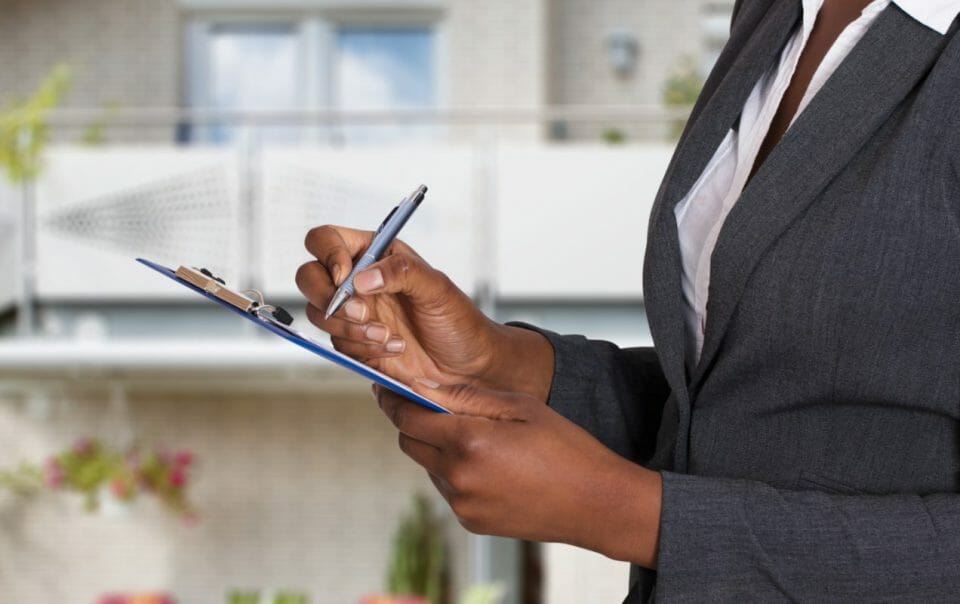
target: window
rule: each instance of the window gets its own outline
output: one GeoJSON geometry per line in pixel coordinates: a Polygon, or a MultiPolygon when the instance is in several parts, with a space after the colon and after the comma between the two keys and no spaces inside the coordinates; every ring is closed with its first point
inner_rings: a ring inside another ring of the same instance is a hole
{"type": "MultiPolygon", "coordinates": [[[[190,54],[191,66],[195,73],[194,86],[191,97],[192,105],[200,108],[231,112],[267,110],[292,110],[304,107],[305,90],[302,85],[301,41],[298,26],[293,23],[224,23],[204,25],[195,43],[196,51],[190,54]]],[[[201,139],[213,143],[230,143],[238,141],[239,129],[235,124],[213,124],[204,126],[199,130],[201,139]]],[[[269,127],[259,131],[260,136],[269,141],[284,141],[296,138],[295,128],[269,127]]]]}
{"type": "MultiPolygon", "coordinates": [[[[193,107],[229,112],[294,110],[328,107],[348,111],[426,108],[438,104],[435,31],[431,25],[386,26],[340,25],[315,17],[282,22],[230,21],[196,21],[192,26],[187,58],[190,75],[188,101],[193,107]]],[[[270,142],[291,142],[310,140],[357,143],[432,138],[437,129],[427,124],[373,124],[351,124],[328,128],[313,126],[271,126],[256,129],[258,139],[270,142]]],[[[238,142],[242,129],[232,122],[185,130],[181,138],[219,144],[238,142]]]]}
{"type": "MultiPolygon", "coordinates": [[[[385,29],[341,28],[337,35],[335,71],[335,103],[337,108],[345,110],[380,110],[422,108],[436,105],[436,75],[433,31],[429,29],[385,29]]],[[[344,138],[351,142],[406,138],[428,139],[434,130],[429,125],[398,125],[391,126],[349,126],[344,129],[344,138]]]]}

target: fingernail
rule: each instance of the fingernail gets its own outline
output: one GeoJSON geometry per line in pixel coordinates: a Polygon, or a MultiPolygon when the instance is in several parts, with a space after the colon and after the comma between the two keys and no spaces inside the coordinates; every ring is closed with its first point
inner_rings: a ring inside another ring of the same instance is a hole
{"type": "Polygon", "coordinates": [[[375,401],[379,402],[379,400],[377,394],[377,386],[374,382],[374,384],[371,384],[371,393],[375,401]]]}
{"type": "Polygon", "coordinates": [[[386,345],[386,351],[393,353],[402,353],[405,349],[405,341],[399,338],[395,338],[390,340],[386,345]]]}
{"type": "Polygon", "coordinates": [[[382,273],[380,269],[370,269],[357,274],[354,278],[354,285],[359,292],[364,293],[369,293],[378,290],[384,286],[384,281],[382,273]]]}
{"type": "Polygon", "coordinates": [[[424,377],[418,377],[414,380],[425,387],[432,389],[438,389],[440,386],[440,384],[432,380],[430,380],[424,377]]]}
{"type": "Polygon", "coordinates": [[[369,340],[379,343],[386,343],[389,333],[388,329],[384,326],[376,324],[370,324],[365,328],[364,333],[369,340]]]}
{"type": "Polygon", "coordinates": [[[334,264],[332,269],[334,284],[338,286],[340,285],[341,275],[341,268],[339,264],[334,264]]]}
{"type": "Polygon", "coordinates": [[[366,305],[362,301],[350,298],[344,305],[344,312],[349,319],[360,322],[364,320],[366,313],[366,305]]]}

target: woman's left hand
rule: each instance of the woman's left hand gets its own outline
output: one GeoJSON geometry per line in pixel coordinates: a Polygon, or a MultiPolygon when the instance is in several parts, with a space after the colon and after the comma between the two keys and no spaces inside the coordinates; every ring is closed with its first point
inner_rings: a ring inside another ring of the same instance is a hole
{"type": "Polygon", "coordinates": [[[399,431],[400,449],[427,470],[433,483],[451,507],[461,524],[471,532],[539,541],[568,543],[650,568],[655,567],[660,518],[661,476],[614,454],[592,436],[539,401],[527,395],[483,390],[468,385],[443,386],[424,380],[415,387],[423,395],[453,411],[453,415],[435,413],[376,385],[373,390],[381,407],[399,431]]]}

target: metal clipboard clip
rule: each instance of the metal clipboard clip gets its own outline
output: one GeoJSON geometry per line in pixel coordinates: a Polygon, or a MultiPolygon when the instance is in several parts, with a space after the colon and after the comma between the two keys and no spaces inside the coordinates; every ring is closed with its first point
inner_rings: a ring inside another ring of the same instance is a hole
{"type": "Polygon", "coordinates": [[[293,318],[290,313],[281,307],[272,305],[266,303],[262,293],[257,290],[246,290],[238,292],[227,287],[224,280],[212,274],[208,269],[180,266],[175,272],[176,276],[190,284],[245,312],[256,316],[262,319],[275,322],[287,327],[293,323],[293,318]]]}

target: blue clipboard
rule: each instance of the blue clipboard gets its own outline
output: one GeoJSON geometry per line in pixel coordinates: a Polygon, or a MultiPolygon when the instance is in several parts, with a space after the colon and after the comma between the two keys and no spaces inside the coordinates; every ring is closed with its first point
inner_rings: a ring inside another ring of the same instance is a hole
{"type": "Polygon", "coordinates": [[[450,414],[449,410],[417,393],[408,386],[372,368],[302,334],[280,323],[268,320],[235,307],[213,295],[178,277],[173,270],[143,258],[138,258],[137,261],[227,309],[251,321],[266,330],[305,349],[380,385],[426,408],[436,412],[450,414]]]}

